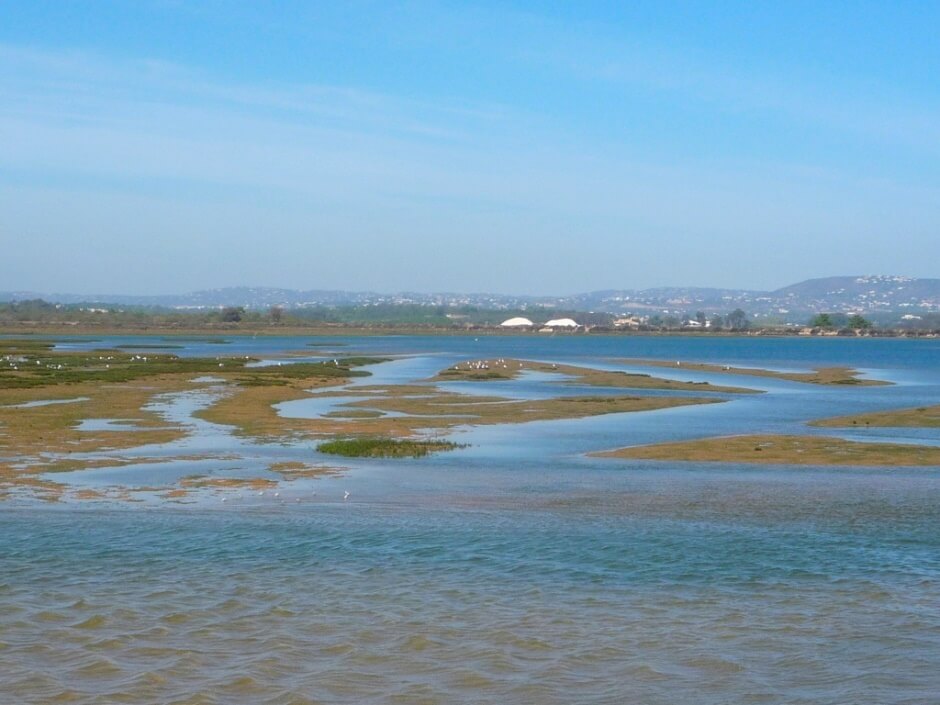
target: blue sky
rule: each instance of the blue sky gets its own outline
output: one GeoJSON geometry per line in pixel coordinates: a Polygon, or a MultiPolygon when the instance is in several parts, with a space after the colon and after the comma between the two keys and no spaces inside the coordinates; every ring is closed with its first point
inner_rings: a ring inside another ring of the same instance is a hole
{"type": "Polygon", "coordinates": [[[773,288],[813,276],[874,273],[938,276],[940,256],[940,2],[843,2],[455,3],[443,2],[255,3],[173,0],[95,2],[29,0],[0,4],[0,290],[159,293],[232,285],[394,290],[548,293],[671,285],[773,288]]]}

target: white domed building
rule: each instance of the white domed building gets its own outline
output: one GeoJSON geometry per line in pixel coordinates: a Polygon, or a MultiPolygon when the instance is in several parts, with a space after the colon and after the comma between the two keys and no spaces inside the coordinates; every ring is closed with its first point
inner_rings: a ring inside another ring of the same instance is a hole
{"type": "Polygon", "coordinates": [[[529,319],[522,317],[513,317],[502,322],[499,326],[506,328],[520,328],[533,327],[534,323],[529,319]]]}
{"type": "Polygon", "coordinates": [[[545,328],[554,329],[564,329],[573,330],[580,327],[580,324],[570,318],[562,318],[560,319],[554,319],[547,321],[544,325],[545,328]]]}

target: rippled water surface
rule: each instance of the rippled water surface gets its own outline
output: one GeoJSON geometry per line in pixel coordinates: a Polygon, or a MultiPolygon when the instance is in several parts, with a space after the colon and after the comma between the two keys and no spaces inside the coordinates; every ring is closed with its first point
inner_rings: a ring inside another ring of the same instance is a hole
{"type": "MultiPolygon", "coordinates": [[[[695,339],[684,358],[798,367],[849,362],[901,382],[892,388],[826,389],[762,380],[768,392],[709,407],[479,429],[459,434],[471,447],[425,460],[361,462],[342,477],[289,486],[277,497],[247,492],[193,504],[0,504],[0,703],[859,703],[937,703],[940,690],[940,469],[769,467],[610,461],[585,457],[583,452],[627,443],[729,432],[802,429],[805,419],[848,411],[940,402],[937,347],[921,341],[843,341],[812,347],[801,341],[744,341],[743,347],[695,339]]],[[[356,348],[423,355],[377,370],[370,383],[407,381],[475,352],[474,343],[498,348],[493,341],[377,337],[356,348]]],[[[506,344],[530,348],[496,353],[551,359],[607,360],[655,355],[611,350],[614,345],[640,347],[640,341],[511,339],[506,344]]],[[[878,430],[876,434],[937,442],[937,433],[878,430]]],[[[681,340],[652,341],[664,359],[675,357],[681,340]]],[[[222,442],[208,432],[192,446],[222,442]]],[[[235,340],[239,355],[255,343],[235,340]]]]}

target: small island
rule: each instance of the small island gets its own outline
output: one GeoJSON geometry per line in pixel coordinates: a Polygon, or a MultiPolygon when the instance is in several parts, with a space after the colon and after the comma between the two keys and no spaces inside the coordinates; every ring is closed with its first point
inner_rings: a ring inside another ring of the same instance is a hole
{"type": "Polygon", "coordinates": [[[423,457],[435,452],[454,450],[463,446],[459,444],[441,439],[419,440],[403,440],[387,438],[344,438],[325,442],[320,444],[316,450],[322,453],[346,457],[369,458],[396,458],[407,457],[414,458],[423,457]]]}
{"type": "Polygon", "coordinates": [[[632,389],[646,389],[703,392],[715,392],[735,394],[760,393],[760,390],[741,387],[714,385],[708,382],[677,381],[642,373],[600,369],[588,367],[509,358],[496,358],[465,361],[440,371],[431,381],[439,382],[450,381],[485,381],[512,380],[527,372],[552,373],[568,377],[567,384],[632,389]]]}
{"type": "Polygon", "coordinates": [[[940,427],[940,404],[931,406],[882,411],[855,415],[849,415],[816,420],[811,422],[810,426],[840,428],[865,427],[932,428],[940,427]]]}
{"type": "Polygon", "coordinates": [[[766,434],[720,437],[628,447],[615,450],[592,454],[597,457],[670,461],[825,466],[940,466],[940,447],[891,443],[869,443],[822,436],[766,434]]]}
{"type": "Polygon", "coordinates": [[[860,377],[856,369],[842,366],[822,367],[806,372],[788,372],[758,368],[739,367],[709,363],[686,362],[682,361],[671,362],[660,360],[634,359],[626,359],[621,361],[625,364],[640,366],[663,367],[672,369],[767,378],[812,384],[827,385],[880,386],[893,384],[891,382],[860,377]]]}

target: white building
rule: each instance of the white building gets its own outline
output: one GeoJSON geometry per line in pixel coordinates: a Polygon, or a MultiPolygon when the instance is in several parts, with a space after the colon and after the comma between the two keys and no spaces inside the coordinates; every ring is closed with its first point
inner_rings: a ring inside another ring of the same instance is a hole
{"type": "Polygon", "coordinates": [[[515,317],[503,321],[500,325],[501,327],[514,328],[531,327],[535,324],[530,320],[523,317],[515,317]]]}
{"type": "Polygon", "coordinates": [[[578,323],[572,319],[568,318],[563,318],[561,319],[554,319],[547,321],[544,325],[545,328],[557,328],[574,329],[580,327],[578,323]]]}

